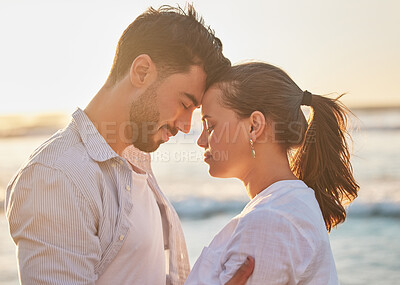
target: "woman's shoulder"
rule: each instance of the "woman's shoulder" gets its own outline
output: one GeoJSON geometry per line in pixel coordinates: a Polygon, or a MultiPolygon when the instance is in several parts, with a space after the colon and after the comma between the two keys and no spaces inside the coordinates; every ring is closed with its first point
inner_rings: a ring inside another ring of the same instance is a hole
{"type": "Polygon", "coordinates": [[[237,229],[243,228],[247,230],[262,231],[278,230],[295,232],[306,237],[316,237],[325,239],[327,235],[324,221],[320,210],[312,189],[307,187],[285,189],[279,193],[279,192],[272,193],[259,198],[258,203],[253,203],[250,207],[246,207],[241,214],[237,229]]]}
{"type": "Polygon", "coordinates": [[[252,206],[252,210],[255,210],[261,214],[264,213],[275,212],[287,217],[289,219],[307,218],[312,219],[318,218],[322,215],[317,201],[315,197],[315,193],[313,189],[308,187],[302,180],[287,180],[285,181],[280,181],[272,185],[260,193],[258,198],[252,206]],[[309,213],[305,216],[303,214],[305,213],[309,213]]]}

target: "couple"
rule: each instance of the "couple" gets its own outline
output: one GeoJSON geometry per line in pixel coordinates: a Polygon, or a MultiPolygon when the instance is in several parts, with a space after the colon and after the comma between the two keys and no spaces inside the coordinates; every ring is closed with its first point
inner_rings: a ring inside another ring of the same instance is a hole
{"type": "Polygon", "coordinates": [[[150,9],[138,17],[124,32],[119,41],[111,72],[105,84],[84,110],[78,109],[72,116],[71,123],[39,147],[14,177],[7,188],[6,206],[10,232],[16,244],[21,284],[184,284],[300,284],[339,284],[327,232],[345,220],[344,202],[350,202],[357,196],[358,186],[353,178],[346,141],[346,108],[337,101],[303,91],[280,69],[269,64],[253,62],[232,67],[222,53],[222,44],[197,16],[193,7],[189,5],[187,12],[169,7],[150,9]],[[190,273],[187,250],[178,216],[168,200],[160,190],[151,169],[149,155],[178,131],[189,132],[193,111],[201,105],[203,128],[198,144],[205,149],[205,159],[211,175],[217,177],[235,177],[242,180],[251,200],[240,214],[230,221],[203,251],[190,273]],[[311,114],[308,123],[300,109],[301,105],[311,106],[311,114]],[[228,152],[228,158],[220,159],[220,152],[228,152]]]}

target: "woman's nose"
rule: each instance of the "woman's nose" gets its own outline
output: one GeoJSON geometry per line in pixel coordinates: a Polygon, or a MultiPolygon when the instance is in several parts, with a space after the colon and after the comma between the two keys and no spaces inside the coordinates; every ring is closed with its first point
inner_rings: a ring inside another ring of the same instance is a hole
{"type": "Polygon", "coordinates": [[[197,141],[197,143],[200,147],[205,148],[209,147],[208,146],[208,140],[205,130],[203,129],[201,134],[197,141]]]}

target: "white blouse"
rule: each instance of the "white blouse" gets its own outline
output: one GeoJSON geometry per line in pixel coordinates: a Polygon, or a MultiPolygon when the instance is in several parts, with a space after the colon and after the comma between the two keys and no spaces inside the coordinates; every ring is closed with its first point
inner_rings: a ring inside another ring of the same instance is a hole
{"type": "Polygon", "coordinates": [[[217,234],[208,247],[204,248],[199,258],[195,264],[185,284],[226,284],[245,260],[247,256],[253,256],[255,260],[255,269],[247,284],[309,284],[322,285],[339,284],[335,265],[325,224],[313,190],[299,180],[284,180],[273,184],[261,192],[249,202],[240,214],[234,218],[217,234]]]}

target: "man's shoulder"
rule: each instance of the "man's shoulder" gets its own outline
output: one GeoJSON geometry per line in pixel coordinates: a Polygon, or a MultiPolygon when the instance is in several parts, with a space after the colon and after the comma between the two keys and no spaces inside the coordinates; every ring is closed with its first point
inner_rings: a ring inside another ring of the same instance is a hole
{"type": "Polygon", "coordinates": [[[76,163],[76,159],[84,157],[87,153],[78,133],[70,126],[69,126],[64,129],[60,130],[44,142],[37,148],[36,148],[22,168],[26,168],[31,166],[35,164],[40,164],[48,167],[55,168],[62,168],[66,161],[70,161],[72,163],[76,163]]]}
{"type": "Polygon", "coordinates": [[[18,185],[20,180],[28,179],[30,184],[33,185],[47,175],[53,176],[44,181],[50,181],[63,177],[73,185],[83,191],[85,196],[91,196],[94,188],[96,188],[98,175],[101,171],[100,167],[97,162],[90,158],[83,142],[82,141],[78,131],[69,125],[68,127],[57,132],[39,146],[31,155],[28,160],[24,163],[11,180],[8,185],[7,190],[9,192],[18,185]]]}
{"type": "Polygon", "coordinates": [[[91,181],[90,176],[95,176],[100,170],[98,163],[90,157],[86,148],[78,131],[74,125],[70,124],[65,128],[57,132],[44,142],[31,154],[29,158],[16,174],[22,174],[27,168],[34,168],[39,165],[61,172],[71,180],[74,181],[78,177],[84,176],[87,181],[91,181]]]}

